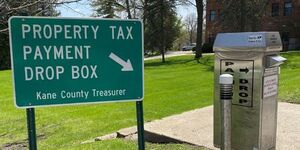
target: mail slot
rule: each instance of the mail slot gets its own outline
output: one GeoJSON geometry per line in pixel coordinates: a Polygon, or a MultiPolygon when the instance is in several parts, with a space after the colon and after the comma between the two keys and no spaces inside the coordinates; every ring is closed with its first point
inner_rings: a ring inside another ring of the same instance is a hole
{"type": "Polygon", "coordinates": [[[232,138],[231,144],[233,149],[238,150],[271,150],[276,148],[277,107],[279,65],[283,63],[286,59],[280,56],[279,53],[282,49],[282,45],[279,33],[277,32],[247,32],[243,33],[222,33],[217,35],[213,48],[215,53],[214,71],[215,75],[214,82],[214,145],[219,148],[221,142],[220,93],[219,76],[222,74],[231,74],[233,78],[232,112],[231,134],[232,138]]]}

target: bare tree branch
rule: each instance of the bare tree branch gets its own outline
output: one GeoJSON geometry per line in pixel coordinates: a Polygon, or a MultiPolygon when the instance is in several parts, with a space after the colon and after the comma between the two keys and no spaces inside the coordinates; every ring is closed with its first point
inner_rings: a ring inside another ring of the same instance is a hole
{"type": "Polygon", "coordinates": [[[8,32],[8,28],[4,28],[6,29],[2,29],[1,28],[0,33],[3,32],[8,32]]]}
{"type": "Polygon", "coordinates": [[[185,0],[188,1],[186,2],[195,7],[196,7],[196,4],[195,4],[189,0],[185,0]]]}
{"type": "Polygon", "coordinates": [[[71,7],[65,4],[63,4],[63,5],[74,12],[79,14],[83,16],[87,16],[86,15],[78,11],[77,11],[71,7]]]}
{"type": "Polygon", "coordinates": [[[47,0],[44,0],[43,2],[51,4],[59,5],[60,4],[67,4],[72,3],[79,2],[82,0],[71,0],[67,1],[55,2],[47,2],[47,0]]]}
{"type": "Polygon", "coordinates": [[[82,1],[80,0],[40,0],[32,1],[28,0],[20,2],[16,1],[12,1],[12,2],[5,0],[1,0],[0,5],[0,17],[1,15],[0,22],[0,33],[3,33],[8,34],[8,27],[7,22],[9,17],[13,15],[19,15],[25,11],[25,13],[28,11],[30,11],[30,15],[35,16],[41,15],[46,12],[47,12],[50,7],[51,9],[51,6],[64,5],[70,9],[82,15],[85,15],[81,13],[66,5],[67,4],[78,2],[82,1]],[[35,10],[30,10],[32,7],[39,6],[41,3],[43,7],[44,8],[35,10]]]}

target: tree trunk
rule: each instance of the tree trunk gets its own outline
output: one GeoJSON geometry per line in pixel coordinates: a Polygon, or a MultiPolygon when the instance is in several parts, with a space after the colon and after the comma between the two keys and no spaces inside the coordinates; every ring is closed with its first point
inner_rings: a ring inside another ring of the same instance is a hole
{"type": "Polygon", "coordinates": [[[160,50],[162,57],[162,63],[166,62],[165,61],[165,49],[164,51],[165,46],[165,42],[164,27],[164,0],[161,0],[160,3],[161,7],[160,5],[160,16],[161,14],[160,21],[160,25],[161,37],[160,46],[160,50]]]}
{"type": "Polygon", "coordinates": [[[241,13],[240,11],[241,15],[240,18],[241,16],[240,28],[240,32],[245,32],[245,16],[246,18],[245,13],[245,0],[241,0],[241,5],[240,9],[241,13]]]}
{"type": "Polygon", "coordinates": [[[137,18],[136,15],[137,15],[136,12],[136,1],[135,0],[131,0],[131,2],[133,10],[133,16],[132,14],[133,18],[137,18]]]}
{"type": "Polygon", "coordinates": [[[129,0],[124,1],[126,2],[126,10],[128,14],[128,19],[132,19],[131,12],[130,11],[129,0]]]}
{"type": "Polygon", "coordinates": [[[198,62],[199,60],[202,56],[202,49],[201,51],[202,43],[202,37],[203,21],[203,1],[201,0],[194,0],[196,1],[197,15],[197,29],[196,46],[196,53],[195,58],[198,62]]]}
{"type": "Polygon", "coordinates": [[[143,12],[143,17],[144,31],[145,29],[146,23],[146,19],[148,15],[148,0],[145,0],[144,3],[143,9],[144,7],[143,12]]]}

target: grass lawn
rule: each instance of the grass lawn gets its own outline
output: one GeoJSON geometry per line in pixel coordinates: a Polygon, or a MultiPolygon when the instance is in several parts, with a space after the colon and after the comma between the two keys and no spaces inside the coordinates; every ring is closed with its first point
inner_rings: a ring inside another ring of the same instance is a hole
{"type": "MultiPolygon", "coordinates": [[[[119,130],[119,129],[136,125],[135,110],[135,102],[128,103],[117,103],[86,105],[40,108],[36,108],[36,120],[38,139],[38,147],[41,149],[126,149],[136,149],[136,142],[119,139],[93,143],[89,144],[79,144],[82,142],[90,139],[99,136],[119,130]]],[[[150,60],[145,62],[145,88],[144,111],[145,122],[184,112],[190,110],[207,106],[212,104],[213,94],[213,55],[204,57],[199,64],[193,60],[193,56],[183,56],[168,58],[165,64],[160,63],[160,60],[150,60]]],[[[27,130],[26,125],[25,110],[15,108],[13,102],[11,71],[0,71],[0,150],[6,143],[23,142],[27,137],[27,130]]],[[[300,103],[300,52],[281,54],[289,60],[281,67],[279,100],[296,103],[300,103]]],[[[147,149],[171,149],[199,149],[201,148],[180,144],[153,144],[147,143],[147,149]]]]}
{"type": "Polygon", "coordinates": [[[300,104],[300,52],[292,52],[288,53],[283,53],[282,56],[288,59],[281,67],[280,81],[279,92],[279,100],[282,101],[287,102],[300,104]]]}
{"type": "MultiPolygon", "coordinates": [[[[135,106],[135,102],[128,102],[126,103],[117,103],[86,105],[38,108],[36,110],[36,120],[38,139],[38,147],[42,149],[136,149],[136,142],[125,141],[120,139],[90,144],[79,144],[92,138],[110,133],[126,127],[136,125],[135,106]]],[[[202,60],[200,64],[193,60],[193,56],[183,56],[181,57],[168,58],[168,61],[162,65],[159,60],[150,60],[145,63],[145,88],[144,111],[145,122],[184,112],[190,110],[210,105],[212,104],[212,92],[213,79],[212,64],[213,56],[207,56],[202,60]]],[[[0,71],[0,150],[6,143],[23,142],[27,137],[27,133],[25,111],[24,109],[16,109],[13,102],[11,71],[0,71]]],[[[172,144],[168,145],[148,144],[147,147],[154,149],[175,149],[196,149],[187,145],[180,145],[172,144]]]]}

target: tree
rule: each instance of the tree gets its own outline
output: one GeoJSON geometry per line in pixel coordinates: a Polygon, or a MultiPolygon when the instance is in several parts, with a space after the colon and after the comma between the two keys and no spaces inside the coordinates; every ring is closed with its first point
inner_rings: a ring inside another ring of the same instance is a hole
{"type": "MultiPolygon", "coordinates": [[[[190,37],[188,32],[185,26],[184,22],[182,22],[182,18],[178,18],[178,24],[177,22],[178,27],[175,27],[179,29],[178,36],[174,42],[173,41],[172,48],[170,49],[180,51],[182,47],[182,44],[187,42],[188,40],[189,42],[189,37],[190,37]]],[[[195,42],[196,34],[196,30],[194,33],[193,39],[195,42]]]]}
{"type": "Polygon", "coordinates": [[[128,15],[125,17],[129,19],[134,18],[138,18],[141,16],[141,12],[143,9],[143,3],[145,3],[141,0],[92,0],[91,5],[94,9],[94,13],[93,16],[101,17],[106,18],[123,18],[125,12],[128,15]]]}
{"type": "Polygon", "coordinates": [[[176,12],[176,0],[115,0],[95,0],[91,2],[93,7],[94,7],[96,16],[109,17],[120,17],[118,14],[126,12],[128,19],[133,18],[143,18],[144,23],[145,45],[146,49],[157,50],[162,54],[162,62],[165,62],[164,56],[165,50],[169,49],[174,45],[172,45],[180,33],[181,23],[177,17],[176,12]]]}
{"type": "Polygon", "coordinates": [[[142,18],[143,14],[143,11],[146,6],[145,7],[145,3],[147,3],[147,0],[143,1],[144,0],[124,0],[126,1],[122,3],[125,3],[127,16],[128,19],[135,18],[142,18]]]}
{"type": "Polygon", "coordinates": [[[265,14],[266,10],[267,5],[268,7],[269,0],[253,0],[249,1],[243,0],[221,0],[221,1],[223,8],[220,22],[223,29],[229,32],[234,32],[238,31],[242,32],[247,31],[257,31],[261,24],[262,18],[265,14]],[[236,21],[231,21],[234,20],[236,21]]]}
{"type": "Polygon", "coordinates": [[[131,19],[132,17],[131,13],[130,8],[129,0],[125,0],[126,6],[126,11],[128,15],[128,19],[131,19]]]}
{"type": "Polygon", "coordinates": [[[0,23],[1,27],[0,32],[8,34],[8,24],[7,22],[9,17],[12,16],[16,15],[21,16],[56,16],[60,14],[55,9],[56,6],[61,4],[74,2],[78,2],[80,0],[65,1],[57,2],[60,0],[30,0],[32,1],[24,0],[21,0],[17,1],[1,1],[0,4],[0,23]]]}
{"type": "Polygon", "coordinates": [[[196,42],[196,46],[195,50],[196,50],[195,58],[199,63],[199,60],[202,56],[202,52],[201,47],[202,49],[202,43],[203,27],[203,20],[204,3],[207,0],[195,0],[195,4],[190,0],[177,0],[183,5],[191,5],[196,7],[197,13],[197,31],[196,42]]]}
{"type": "Polygon", "coordinates": [[[203,15],[204,5],[203,0],[195,0],[196,4],[197,14],[197,30],[196,47],[196,51],[195,58],[199,63],[199,59],[202,57],[202,52],[201,47],[202,49],[202,38],[203,22],[203,15]]]}
{"type": "Polygon", "coordinates": [[[194,41],[195,33],[197,33],[197,24],[196,15],[193,13],[192,13],[188,15],[187,16],[185,19],[185,26],[189,35],[189,43],[193,43],[194,41]]]}
{"type": "Polygon", "coordinates": [[[165,58],[164,56],[165,50],[172,48],[174,42],[178,36],[180,32],[180,28],[181,26],[176,14],[175,0],[153,0],[149,1],[145,1],[144,14],[145,36],[145,45],[146,49],[155,49],[155,50],[159,49],[159,51],[162,55],[162,62],[165,62],[165,58]]]}
{"type": "Polygon", "coordinates": [[[5,1],[0,1],[0,33],[0,69],[9,69],[10,67],[10,54],[9,50],[8,25],[8,21],[9,17],[14,16],[46,16],[56,16],[60,14],[55,9],[57,5],[69,3],[78,2],[79,0],[68,0],[63,1],[55,0],[19,0],[17,1],[7,0],[5,1]]]}
{"type": "Polygon", "coordinates": [[[124,5],[123,5],[119,2],[123,2],[124,1],[114,0],[92,0],[91,5],[94,9],[95,13],[94,12],[94,16],[106,18],[119,18],[119,15],[118,17],[117,12],[124,11],[125,9],[124,5]]]}

